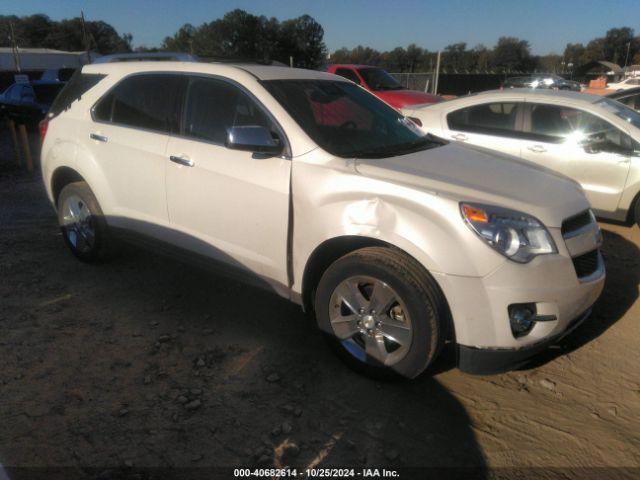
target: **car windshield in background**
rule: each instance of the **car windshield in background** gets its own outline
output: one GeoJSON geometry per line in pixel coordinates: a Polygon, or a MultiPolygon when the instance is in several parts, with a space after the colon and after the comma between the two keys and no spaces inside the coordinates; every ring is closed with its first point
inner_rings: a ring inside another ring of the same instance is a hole
{"type": "Polygon", "coordinates": [[[33,85],[34,92],[38,103],[49,105],[53,103],[54,99],[63,87],[65,85],[62,83],[56,83],[54,84],[37,84],[33,85]]]}
{"type": "Polygon", "coordinates": [[[612,113],[635,127],[640,129],[640,113],[639,113],[618,101],[607,98],[603,98],[597,102],[601,107],[612,113]]]}
{"type": "Polygon", "coordinates": [[[404,88],[397,80],[383,69],[375,68],[363,68],[358,70],[359,73],[366,83],[371,89],[380,91],[385,90],[400,90],[404,88]]]}
{"type": "Polygon", "coordinates": [[[429,135],[425,135],[409,120],[377,98],[351,82],[323,80],[272,80],[263,82],[267,89],[288,112],[301,127],[317,144],[330,153],[344,158],[381,158],[409,153],[441,145],[443,143],[429,135]]]}

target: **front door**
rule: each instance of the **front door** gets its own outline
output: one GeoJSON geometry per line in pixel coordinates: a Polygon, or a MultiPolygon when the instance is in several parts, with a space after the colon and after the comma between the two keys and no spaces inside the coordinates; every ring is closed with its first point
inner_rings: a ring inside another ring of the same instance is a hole
{"type": "Polygon", "coordinates": [[[167,198],[170,222],[179,233],[177,241],[184,247],[287,285],[287,246],[289,219],[289,194],[291,160],[278,156],[268,156],[226,148],[224,144],[228,127],[255,125],[267,127],[275,133],[278,128],[257,101],[236,84],[217,78],[193,76],[189,81],[185,100],[182,133],[170,139],[167,150],[167,198]]]}
{"type": "Polygon", "coordinates": [[[528,138],[523,144],[522,157],[568,176],[581,184],[592,206],[598,211],[611,213],[616,211],[625,185],[630,166],[633,142],[627,134],[605,120],[586,111],[557,105],[529,104],[524,127],[528,138]]]}

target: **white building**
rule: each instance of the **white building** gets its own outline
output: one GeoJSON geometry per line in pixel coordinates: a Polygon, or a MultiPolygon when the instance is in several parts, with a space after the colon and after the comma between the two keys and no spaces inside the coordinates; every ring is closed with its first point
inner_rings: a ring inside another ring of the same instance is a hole
{"type": "MultiPolygon", "coordinates": [[[[20,69],[25,71],[32,70],[41,70],[67,68],[77,68],[87,63],[87,56],[86,52],[70,52],[44,48],[18,48],[18,58],[20,65],[20,69]]],[[[16,71],[16,56],[12,47],[0,47],[0,71],[16,71]]],[[[92,60],[97,56],[93,53],[90,54],[92,60]]]]}

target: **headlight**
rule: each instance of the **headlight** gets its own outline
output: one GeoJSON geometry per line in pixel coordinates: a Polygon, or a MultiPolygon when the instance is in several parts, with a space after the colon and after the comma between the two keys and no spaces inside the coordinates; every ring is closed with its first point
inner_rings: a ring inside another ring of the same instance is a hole
{"type": "Polygon", "coordinates": [[[543,224],[533,217],[523,213],[499,207],[475,204],[461,203],[460,207],[462,215],[469,227],[490,246],[508,258],[520,263],[527,263],[538,255],[557,253],[557,248],[550,234],[543,224]]]}

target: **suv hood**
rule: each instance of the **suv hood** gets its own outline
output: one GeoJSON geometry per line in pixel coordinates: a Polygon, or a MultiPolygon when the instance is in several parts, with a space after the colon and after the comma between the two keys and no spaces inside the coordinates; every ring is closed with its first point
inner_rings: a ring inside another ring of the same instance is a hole
{"type": "Polygon", "coordinates": [[[450,197],[458,201],[473,201],[505,207],[535,216],[548,227],[561,227],[563,220],[589,208],[589,204],[579,184],[565,176],[523,160],[479,147],[464,146],[457,143],[450,143],[444,146],[400,156],[380,159],[356,159],[356,171],[365,176],[415,187],[450,197]]]}

